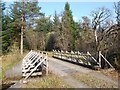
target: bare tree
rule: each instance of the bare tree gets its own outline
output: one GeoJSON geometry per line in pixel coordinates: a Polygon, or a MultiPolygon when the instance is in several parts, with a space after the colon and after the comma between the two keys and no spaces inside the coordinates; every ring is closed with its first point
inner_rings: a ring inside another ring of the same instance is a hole
{"type": "Polygon", "coordinates": [[[103,22],[111,16],[111,14],[110,10],[104,7],[100,8],[99,8],[91,12],[91,16],[93,17],[92,24],[94,30],[99,29],[100,26],[102,22],[103,22]]]}
{"type": "Polygon", "coordinates": [[[114,3],[115,9],[115,13],[118,15],[116,16],[118,25],[120,25],[120,1],[116,3],[114,3]]]}
{"type": "Polygon", "coordinates": [[[104,7],[100,8],[99,8],[91,12],[91,16],[93,17],[92,22],[92,26],[95,33],[94,36],[95,34],[96,46],[96,50],[99,50],[97,48],[99,44],[97,32],[102,29],[102,25],[104,25],[104,23],[111,15],[111,14],[110,10],[104,7]]]}
{"type": "Polygon", "coordinates": [[[86,30],[90,28],[90,20],[87,16],[83,16],[82,18],[83,20],[82,25],[84,30],[86,30]]]}

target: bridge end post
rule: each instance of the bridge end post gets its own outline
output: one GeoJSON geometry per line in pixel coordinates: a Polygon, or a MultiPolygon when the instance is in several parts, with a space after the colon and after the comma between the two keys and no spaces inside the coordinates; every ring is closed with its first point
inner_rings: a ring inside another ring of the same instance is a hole
{"type": "Polygon", "coordinates": [[[101,69],[101,51],[99,51],[99,66],[101,69]]]}
{"type": "Polygon", "coordinates": [[[46,75],[48,75],[48,61],[47,52],[46,55],[46,75]]]}

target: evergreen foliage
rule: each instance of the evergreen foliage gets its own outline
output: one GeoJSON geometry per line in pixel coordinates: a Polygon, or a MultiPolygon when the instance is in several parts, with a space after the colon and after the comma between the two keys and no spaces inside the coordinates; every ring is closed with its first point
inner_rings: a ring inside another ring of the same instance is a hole
{"type": "Polygon", "coordinates": [[[81,22],[75,22],[73,18],[72,12],[70,8],[70,5],[67,1],[65,4],[64,10],[62,14],[63,15],[58,14],[55,10],[55,13],[53,17],[52,16],[46,17],[45,13],[41,13],[41,7],[38,6],[38,2],[29,2],[25,1],[24,4],[24,8],[22,8],[23,3],[21,2],[15,2],[11,4],[9,8],[10,12],[4,13],[6,10],[5,3],[1,2],[0,3],[0,7],[2,13],[0,13],[1,20],[2,22],[0,26],[2,25],[2,31],[0,31],[0,39],[2,39],[2,42],[1,42],[3,54],[8,52],[13,48],[11,47],[15,45],[19,50],[20,48],[20,44],[21,26],[24,26],[24,35],[23,39],[24,51],[25,49],[32,50],[30,49],[41,50],[52,51],[53,49],[60,50],[66,50],[70,51],[72,50],[76,51],[85,52],[89,51],[93,54],[100,50],[104,53],[104,55],[116,65],[119,65],[120,55],[120,45],[119,47],[120,41],[120,28],[119,24],[120,18],[119,20],[120,14],[120,2],[116,3],[115,6],[115,11],[117,16],[116,18],[117,24],[113,22],[112,18],[110,18],[111,14],[110,10],[106,8],[103,7],[92,11],[92,19],[88,18],[88,16],[83,16],[81,22]],[[23,23],[21,20],[21,14],[24,14],[24,18],[23,23]],[[96,36],[95,34],[96,31],[96,36]]]}

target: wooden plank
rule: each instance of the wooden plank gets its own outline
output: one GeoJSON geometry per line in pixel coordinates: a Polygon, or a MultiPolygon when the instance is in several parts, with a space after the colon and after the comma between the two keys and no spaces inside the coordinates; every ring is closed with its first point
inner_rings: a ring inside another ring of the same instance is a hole
{"type": "Polygon", "coordinates": [[[27,79],[37,68],[39,66],[45,61],[46,57],[39,63],[38,64],[28,75],[27,75],[23,81],[27,79]]]}
{"type": "Polygon", "coordinates": [[[24,59],[23,58],[23,62],[26,62],[33,57],[34,54],[36,54],[33,50],[29,55],[29,56],[24,59]]]}
{"type": "Polygon", "coordinates": [[[98,63],[96,64],[99,64],[95,58],[89,53],[91,52],[87,52],[87,54],[91,56],[92,59],[96,62],[98,63]]]}
{"type": "Polygon", "coordinates": [[[107,60],[101,53],[100,54],[103,58],[110,66],[112,68],[114,68],[107,60]]]}
{"type": "MultiPolygon", "coordinates": [[[[41,59],[40,55],[35,62],[33,64],[34,66],[36,62],[41,59]]],[[[25,70],[28,71],[32,68],[34,67],[30,67],[27,69],[25,70]]]]}
{"type": "MultiPolygon", "coordinates": [[[[22,65],[22,70],[24,70],[27,68],[30,62],[30,58],[28,62],[23,62],[22,65]]],[[[32,57],[31,59],[35,57],[37,53],[34,53],[34,55],[32,54],[31,53],[32,57]]],[[[22,72],[23,72],[24,71],[22,71],[22,72]]]]}
{"type": "Polygon", "coordinates": [[[35,57],[35,55],[33,55],[32,58],[27,59],[27,60],[22,62],[22,66],[25,67],[23,66],[27,66],[31,59],[35,57]]]}
{"type": "MultiPolygon", "coordinates": [[[[31,76],[42,75],[42,68],[46,67],[45,68],[46,72],[46,75],[48,75],[48,63],[47,54],[45,51],[43,55],[43,52],[38,54],[37,52],[33,51],[31,51],[31,53],[30,51],[28,55],[27,53],[26,59],[23,60],[22,65],[22,72],[24,77],[25,77],[23,81],[23,82],[28,78],[31,76]],[[36,65],[35,66],[36,63],[38,64],[36,65]],[[41,66],[40,67],[40,68],[37,67],[41,66]],[[36,62],[40,62],[38,63],[36,62]],[[43,65],[44,63],[44,67],[43,65]]],[[[58,54],[59,56],[59,53],[58,54]]]]}
{"type": "Polygon", "coordinates": [[[24,67],[26,68],[31,65],[32,65],[33,61],[38,58],[39,58],[39,57],[38,53],[32,60],[27,63],[26,62],[27,66],[24,67]]]}
{"type": "MultiPolygon", "coordinates": [[[[32,73],[31,76],[43,75],[42,74],[42,72],[34,72],[36,73],[32,73]]],[[[23,74],[22,76],[25,77],[29,75],[29,73],[25,73],[27,74],[23,74]]]]}

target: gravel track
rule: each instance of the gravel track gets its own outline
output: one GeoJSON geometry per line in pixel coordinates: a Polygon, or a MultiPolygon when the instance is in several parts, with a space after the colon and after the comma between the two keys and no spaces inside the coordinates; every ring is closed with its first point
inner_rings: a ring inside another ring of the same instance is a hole
{"type": "Polygon", "coordinates": [[[66,83],[69,82],[74,82],[72,83],[67,83],[71,85],[71,86],[75,86],[77,88],[82,88],[80,87],[84,88],[82,87],[86,88],[90,88],[90,87],[83,83],[79,81],[79,85],[78,82],[78,81],[69,75],[76,74],[86,74],[92,77],[94,77],[105,81],[109,83],[112,83],[116,89],[118,86],[118,82],[117,80],[113,80],[111,77],[107,76],[102,73],[98,71],[93,70],[88,68],[82,67],[84,66],[77,65],[67,62],[53,58],[49,58],[49,70],[50,70],[55,74],[56,74],[61,77],[62,77],[62,78],[66,83]]]}
{"type": "MultiPolygon", "coordinates": [[[[96,78],[104,80],[109,83],[109,82],[113,84],[115,88],[116,87],[117,89],[118,85],[118,81],[114,80],[111,78],[105,75],[100,72],[87,68],[86,68],[82,66],[73,64],[69,62],[67,62],[53,58],[48,57],[49,63],[48,61],[49,67],[49,71],[55,74],[61,78],[62,80],[63,78],[63,81],[74,88],[91,88],[91,87],[87,85],[82,82],[79,82],[81,81],[75,79],[75,78],[70,75],[75,74],[87,74],[93,77],[97,77],[96,78]]],[[[22,63],[23,62],[19,62],[19,63],[12,68],[12,69],[7,71],[6,73],[6,77],[12,77],[21,76],[22,74],[22,68],[21,70],[22,66],[21,67],[22,63]]],[[[20,86],[19,84],[16,84],[12,86],[12,88],[20,86]]]]}

